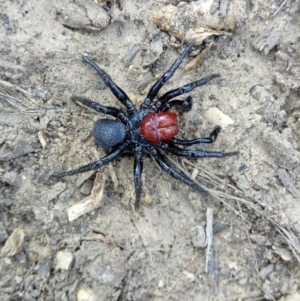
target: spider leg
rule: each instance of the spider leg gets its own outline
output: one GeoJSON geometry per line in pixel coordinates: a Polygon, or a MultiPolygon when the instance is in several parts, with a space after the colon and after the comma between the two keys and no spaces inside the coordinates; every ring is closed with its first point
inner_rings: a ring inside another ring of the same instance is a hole
{"type": "Polygon", "coordinates": [[[127,147],[130,143],[130,139],[126,140],[110,153],[99,160],[86,165],[74,170],[63,172],[58,173],[53,175],[55,177],[59,178],[85,172],[87,171],[94,170],[98,169],[107,164],[118,157],[127,147]]]}
{"type": "Polygon", "coordinates": [[[216,140],[221,129],[221,127],[217,125],[213,130],[209,136],[210,137],[198,138],[190,140],[181,139],[173,138],[168,141],[172,142],[173,144],[186,145],[190,145],[202,143],[212,143],[216,140]]]}
{"type": "Polygon", "coordinates": [[[217,151],[213,151],[193,150],[183,149],[179,148],[174,145],[170,144],[167,142],[161,142],[160,147],[169,152],[178,156],[180,156],[188,158],[196,158],[209,157],[220,158],[237,155],[239,153],[237,152],[228,152],[226,153],[217,151]]]}
{"type": "Polygon", "coordinates": [[[129,122],[127,116],[121,111],[113,107],[105,106],[102,105],[98,103],[92,101],[84,97],[74,96],[72,96],[71,99],[73,102],[77,104],[80,103],[90,108],[91,108],[100,113],[113,116],[119,119],[124,123],[128,123],[129,122]]]}
{"type": "Polygon", "coordinates": [[[135,209],[137,210],[139,208],[141,199],[142,187],[142,182],[141,177],[143,169],[143,147],[137,144],[136,143],[134,151],[135,155],[134,166],[134,181],[136,197],[135,204],[135,209]]]}
{"type": "Polygon", "coordinates": [[[185,85],[176,89],[171,90],[166,93],[161,97],[152,105],[151,109],[157,112],[161,112],[161,107],[171,99],[177,96],[190,92],[195,89],[195,88],[206,84],[211,80],[215,78],[221,76],[218,74],[214,74],[196,81],[185,85]]]}
{"type": "Polygon", "coordinates": [[[146,109],[148,109],[149,106],[158,92],[161,88],[173,75],[179,66],[183,61],[184,59],[188,54],[195,43],[195,40],[192,40],[181,55],[174,63],[168,71],[164,73],[160,79],[152,86],[146,98],[142,104],[140,108],[141,110],[146,109]]]}
{"type": "Polygon", "coordinates": [[[175,100],[165,103],[163,107],[160,110],[160,112],[164,112],[169,110],[171,107],[176,106],[178,107],[180,111],[184,112],[188,112],[191,110],[192,106],[192,98],[193,97],[189,96],[184,100],[175,100]]]}
{"type": "Polygon", "coordinates": [[[189,186],[205,194],[208,194],[208,191],[207,191],[203,188],[193,181],[188,177],[182,173],[179,172],[174,169],[165,161],[163,157],[156,148],[152,147],[147,147],[147,148],[155,159],[159,166],[167,173],[174,178],[179,180],[183,182],[189,186]]]}
{"type": "Polygon", "coordinates": [[[129,114],[132,115],[136,112],[136,108],[132,102],[123,90],[114,83],[109,75],[92,60],[87,54],[83,54],[82,56],[83,60],[96,70],[97,72],[104,82],[115,96],[116,96],[118,100],[122,102],[122,104],[126,106],[127,109],[129,114]]]}

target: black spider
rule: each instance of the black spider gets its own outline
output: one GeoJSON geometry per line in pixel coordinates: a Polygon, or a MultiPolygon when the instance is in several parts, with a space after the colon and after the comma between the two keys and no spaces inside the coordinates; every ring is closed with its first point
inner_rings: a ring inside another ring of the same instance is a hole
{"type": "Polygon", "coordinates": [[[207,191],[184,174],[173,169],[165,160],[160,151],[162,149],[175,155],[190,158],[214,157],[218,158],[236,155],[238,152],[230,152],[226,153],[214,151],[190,150],[177,147],[176,145],[191,145],[201,143],[211,143],[215,141],[220,131],[220,126],[216,126],[208,137],[189,140],[185,140],[174,138],[179,130],[177,124],[177,114],[167,111],[175,105],[186,112],[190,110],[192,105],[192,100],[190,96],[183,100],[170,100],[177,96],[187,93],[200,86],[219,76],[218,74],[212,75],[167,92],[152,103],[158,92],[162,87],[173,75],[176,70],[191,50],[196,41],[193,40],[171,67],[151,88],[147,96],[139,109],[136,108],[125,92],[114,83],[109,75],[94,62],[87,54],[83,54],[83,61],[87,63],[94,68],[108,87],[117,98],[127,109],[127,114],[114,107],[104,106],[83,97],[73,96],[72,101],[83,104],[95,110],[100,113],[110,115],[117,119],[100,119],[95,123],[93,133],[97,144],[105,148],[112,148],[112,151],[98,161],[86,165],[74,170],[59,173],[54,176],[58,177],[62,177],[97,169],[117,158],[126,149],[130,147],[134,149],[134,180],[136,196],[135,204],[135,208],[138,209],[140,204],[142,185],[141,176],[143,168],[143,159],[144,151],[147,150],[153,157],[162,169],[174,178],[179,180],[203,193],[208,193],[207,191]]]}

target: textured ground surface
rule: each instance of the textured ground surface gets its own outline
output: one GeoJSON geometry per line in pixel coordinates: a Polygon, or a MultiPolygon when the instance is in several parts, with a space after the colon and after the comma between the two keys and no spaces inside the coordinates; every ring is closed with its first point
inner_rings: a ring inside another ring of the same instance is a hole
{"type": "Polygon", "coordinates": [[[131,1],[127,0],[111,1],[26,0],[1,2],[0,66],[0,245],[2,249],[0,261],[0,300],[296,300],[300,300],[299,264],[287,242],[277,230],[279,225],[296,245],[300,234],[300,201],[299,108],[300,58],[299,1],[277,1],[231,1],[228,11],[227,1],[191,1],[131,1]],[[91,68],[82,62],[81,55],[86,51],[126,92],[137,105],[155,81],[183,51],[179,38],[204,40],[204,33],[209,33],[198,50],[212,43],[203,64],[188,72],[184,70],[185,61],[161,93],[208,75],[220,72],[221,78],[193,91],[194,106],[190,112],[180,116],[180,137],[190,138],[208,135],[218,122],[208,109],[217,108],[229,118],[220,120],[223,129],[215,144],[202,146],[207,150],[240,151],[239,156],[222,160],[210,159],[186,162],[175,158],[178,164],[191,174],[198,175],[197,179],[217,191],[218,197],[223,192],[263,206],[257,208],[227,199],[233,210],[213,197],[205,197],[160,171],[151,157],[145,157],[143,178],[144,184],[143,203],[139,212],[133,210],[134,193],[132,172],[133,158],[127,153],[99,172],[107,177],[101,207],[69,223],[67,209],[90,194],[96,174],[74,176],[55,182],[49,179],[53,172],[72,169],[96,160],[105,154],[104,150],[96,147],[91,132],[93,123],[100,116],[69,101],[72,95],[85,96],[104,105],[121,106],[91,68]],[[208,274],[206,268],[205,228],[208,222],[206,215],[208,207],[213,209],[214,234],[208,274]],[[171,12],[155,24],[152,13],[166,11],[166,6],[171,12]],[[203,177],[203,169],[222,179],[223,183],[203,177]],[[199,24],[199,20],[208,12],[214,11],[214,18],[208,18],[208,24],[199,24]],[[176,30],[182,25],[184,31],[176,30]]]}

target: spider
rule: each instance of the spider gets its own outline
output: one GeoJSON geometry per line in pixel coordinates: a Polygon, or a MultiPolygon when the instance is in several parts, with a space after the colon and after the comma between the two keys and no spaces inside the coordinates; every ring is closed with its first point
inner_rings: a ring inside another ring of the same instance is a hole
{"type": "Polygon", "coordinates": [[[109,75],[92,60],[85,52],[82,57],[84,62],[88,64],[95,69],[104,82],[115,96],[127,109],[127,114],[115,107],[103,106],[84,97],[73,96],[72,101],[82,104],[95,110],[100,113],[113,116],[116,119],[100,119],[94,123],[93,135],[98,146],[108,149],[112,149],[108,154],[97,161],[70,171],[61,172],[55,175],[57,177],[63,177],[98,169],[117,158],[128,148],[132,148],[134,152],[134,181],[136,197],[135,202],[135,210],[139,208],[141,199],[142,187],[141,175],[143,170],[143,158],[145,150],[150,153],[162,170],[172,177],[205,194],[209,192],[184,174],[176,170],[168,164],[161,153],[160,149],[172,154],[188,158],[197,158],[210,157],[221,158],[236,155],[237,152],[204,151],[199,149],[193,150],[181,148],[175,145],[188,146],[201,143],[211,143],[215,141],[222,127],[216,126],[208,137],[187,140],[175,138],[179,131],[177,115],[173,112],[169,112],[170,108],[177,107],[184,112],[191,110],[192,104],[192,99],[189,95],[185,100],[170,100],[176,97],[194,90],[195,88],[206,84],[213,79],[220,76],[219,74],[214,74],[172,90],[165,93],[154,102],[154,99],[161,88],[169,80],[191,50],[195,42],[193,39],[180,56],[173,64],[169,70],[162,75],[159,79],[151,88],[139,109],[135,107],[133,103],[122,89],[115,84],[109,75]]]}

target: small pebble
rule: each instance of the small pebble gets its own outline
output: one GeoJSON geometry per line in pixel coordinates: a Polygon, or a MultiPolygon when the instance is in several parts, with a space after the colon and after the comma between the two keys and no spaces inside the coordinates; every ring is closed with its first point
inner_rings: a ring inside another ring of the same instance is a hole
{"type": "Polygon", "coordinates": [[[84,288],[80,288],[77,293],[77,300],[80,301],[90,301],[95,300],[95,297],[93,293],[90,289],[84,288]]]}
{"type": "Polygon", "coordinates": [[[271,264],[265,267],[260,270],[259,275],[261,279],[266,279],[266,278],[269,274],[273,272],[274,268],[274,264],[271,264]]]}
{"type": "Polygon", "coordinates": [[[6,241],[8,237],[8,235],[4,226],[2,222],[0,222],[0,243],[2,243],[6,241]]]}
{"type": "Polygon", "coordinates": [[[164,284],[162,280],[160,280],[158,284],[158,288],[163,288],[164,286],[164,284]]]}
{"type": "Polygon", "coordinates": [[[187,277],[189,281],[193,282],[197,279],[196,278],[195,274],[191,273],[187,271],[183,271],[183,274],[187,277]]]}
{"type": "Polygon", "coordinates": [[[5,244],[1,251],[1,255],[4,256],[13,256],[21,251],[23,245],[25,234],[23,230],[18,228],[16,228],[12,233],[5,243],[5,244]]]}
{"type": "Polygon", "coordinates": [[[70,267],[73,261],[74,257],[72,253],[68,251],[59,251],[57,254],[56,258],[57,260],[56,267],[57,271],[59,269],[65,270],[69,270],[70,267]]]}
{"type": "Polygon", "coordinates": [[[193,237],[192,242],[194,247],[197,248],[205,248],[206,244],[206,235],[205,230],[203,226],[198,225],[192,229],[193,231],[193,237]]]}

